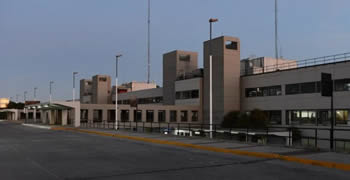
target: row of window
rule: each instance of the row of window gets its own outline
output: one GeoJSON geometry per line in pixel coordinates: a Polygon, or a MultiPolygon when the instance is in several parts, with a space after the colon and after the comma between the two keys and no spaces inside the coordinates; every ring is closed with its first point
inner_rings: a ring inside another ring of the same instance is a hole
{"type": "Polygon", "coordinates": [[[246,97],[250,97],[265,96],[278,96],[282,95],[282,91],[281,86],[271,86],[267,87],[253,88],[246,88],[246,97]]]}
{"type": "MultiPolygon", "coordinates": [[[[149,98],[140,98],[136,100],[137,102],[137,104],[149,104],[162,103],[163,101],[163,97],[151,97],[149,98]]],[[[131,100],[118,100],[118,104],[126,104],[126,105],[130,104],[131,100]]]]}
{"type": "MultiPolygon", "coordinates": [[[[285,94],[288,95],[300,94],[315,93],[320,93],[321,91],[321,83],[322,82],[319,81],[315,82],[311,82],[301,83],[289,84],[285,85],[285,94]]],[[[269,86],[271,87],[250,88],[246,88],[246,97],[250,97],[269,96],[277,96],[282,95],[282,93],[281,86],[269,86]]],[[[340,79],[334,81],[334,91],[350,91],[350,79],[340,79]]]]}
{"type": "MultiPolygon", "coordinates": [[[[194,122],[198,121],[198,111],[193,111],[181,110],[183,111],[179,111],[180,113],[180,121],[183,122],[189,122],[189,117],[191,121],[194,122]],[[191,113],[191,118],[188,116],[190,111],[191,113]]],[[[130,116],[130,111],[128,110],[120,110],[121,121],[126,122],[131,121],[130,116]]],[[[93,121],[96,122],[102,122],[103,119],[102,114],[102,110],[93,110],[93,121]]],[[[137,122],[142,122],[142,110],[133,110],[134,120],[132,121],[137,122]]],[[[153,110],[146,110],[146,122],[154,122],[154,115],[155,111],[153,110]]],[[[164,110],[159,110],[157,111],[158,115],[158,122],[166,122],[166,111],[164,110]]],[[[169,122],[176,122],[179,120],[178,119],[177,115],[178,111],[174,110],[170,110],[169,113],[170,117],[169,122]]],[[[111,122],[115,121],[115,110],[108,110],[107,115],[107,119],[110,123],[111,122]]],[[[81,109],[81,119],[86,122],[89,118],[88,117],[88,110],[81,109]]]]}
{"type": "MultiPolygon", "coordinates": [[[[287,124],[298,125],[330,125],[331,119],[331,111],[329,110],[289,110],[291,111],[286,111],[287,120],[287,124]]],[[[349,110],[336,110],[335,112],[335,116],[336,124],[347,124],[349,119],[349,110]]]]}
{"type": "Polygon", "coordinates": [[[190,90],[188,91],[180,91],[176,92],[176,99],[194,99],[199,98],[199,90],[190,90]]]}

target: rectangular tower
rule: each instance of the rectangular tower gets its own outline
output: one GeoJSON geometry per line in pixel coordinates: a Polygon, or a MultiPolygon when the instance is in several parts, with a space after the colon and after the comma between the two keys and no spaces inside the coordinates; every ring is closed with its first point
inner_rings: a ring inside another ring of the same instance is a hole
{"type": "Polygon", "coordinates": [[[92,79],[92,104],[110,104],[111,102],[111,80],[110,76],[106,75],[94,75],[92,79]]]}
{"type": "Polygon", "coordinates": [[[198,53],[196,52],[186,51],[174,50],[176,51],[169,52],[165,54],[163,54],[163,101],[165,105],[174,105],[175,103],[175,81],[182,76],[186,76],[187,73],[191,73],[198,68],[198,53]]]}
{"type": "Polygon", "coordinates": [[[205,42],[204,43],[204,94],[203,115],[204,123],[209,123],[209,79],[210,81],[209,72],[209,55],[211,50],[212,58],[212,90],[213,124],[220,124],[227,113],[231,111],[240,111],[240,42],[239,38],[232,37],[226,36],[222,36],[205,42]]]}
{"type": "Polygon", "coordinates": [[[91,103],[92,87],[92,80],[88,79],[81,79],[80,82],[80,103],[85,104],[89,104],[91,103]]]}

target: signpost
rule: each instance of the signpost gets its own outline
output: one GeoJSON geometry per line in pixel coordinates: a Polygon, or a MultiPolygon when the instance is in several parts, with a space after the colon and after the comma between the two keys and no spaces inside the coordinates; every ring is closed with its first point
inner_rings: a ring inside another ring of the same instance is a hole
{"type": "Polygon", "coordinates": [[[334,111],[333,94],[333,85],[332,74],[328,73],[321,73],[321,95],[325,97],[330,97],[331,99],[331,121],[330,138],[330,149],[333,150],[334,148],[334,130],[335,118],[334,111]]]}

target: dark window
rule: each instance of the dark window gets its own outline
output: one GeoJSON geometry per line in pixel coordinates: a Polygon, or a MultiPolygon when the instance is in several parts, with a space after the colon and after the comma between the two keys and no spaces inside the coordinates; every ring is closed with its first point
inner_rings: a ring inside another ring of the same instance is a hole
{"type": "Polygon", "coordinates": [[[314,82],[310,82],[308,83],[301,83],[301,93],[315,93],[316,91],[316,83],[314,82]]]}
{"type": "Polygon", "coordinates": [[[137,122],[141,122],[142,120],[142,110],[134,110],[134,121],[137,122]]]}
{"type": "Polygon", "coordinates": [[[195,98],[199,98],[199,90],[192,90],[191,95],[191,97],[195,99],[195,98]]]}
{"type": "Polygon", "coordinates": [[[109,122],[115,122],[115,110],[108,110],[107,116],[109,117],[107,117],[109,122]]]}
{"type": "Polygon", "coordinates": [[[234,41],[226,41],[225,44],[226,49],[228,49],[237,50],[238,48],[238,43],[234,41]]]}
{"type": "Polygon", "coordinates": [[[180,113],[181,117],[181,122],[187,122],[188,120],[188,115],[187,117],[188,113],[187,111],[181,111],[181,115],[180,113]]]}
{"type": "Polygon", "coordinates": [[[103,81],[103,82],[107,81],[107,78],[105,77],[101,77],[100,76],[99,81],[103,81]]]}
{"type": "Polygon", "coordinates": [[[255,88],[247,88],[246,91],[246,97],[256,97],[257,95],[257,89],[255,88]]]}
{"type": "Polygon", "coordinates": [[[319,81],[317,82],[316,83],[316,92],[319,93],[321,92],[321,82],[319,81]]]}
{"type": "Polygon", "coordinates": [[[198,111],[192,111],[192,118],[191,118],[193,122],[199,121],[198,120],[198,111]]]}
{"type": "Polygon", "coordinates": [[[268,115],[269,123],[269,124],[276,125],[281,125],[281,116],[282,118],[281,114],[282,115],[281,111],[266,111],[267,115],[268,115]]]}
{"type": "Polygon", "coordinates": [[[350,91],[350,79],[342,79],[340,80],[335,80],[335,91],[350,91]]]}
{"type": "Polygon", "coordinates": [[[102,110],[94,110],[93,113],[93,121],[96,122],[102,122],[102,110]]]}
{"type": "Polygon", "coordinates": [[[152,110],[147,110],[146,113],[146,122],[153,122],[154,120],[154,111],[152,110]]]}
{"type": "Polygon", "coordinates": [[[287,85],[286,86],[286,93],[287,95],[292,94],[297,94],[301,91],[300,90],[299,86],[300,88],[299,84],[289,84],[287,85]]]}
{"type": "Polygon", "coordinates": [[[184,61],[190,61],[190,55],[180,55],[179,58],[179,60],[184,61]]]}
{"type": "Polygon", "coordinates": [[[125,122],[129,121],[129,110],[121,110],[121,121],[125,122]]]}
{"type": "Polygon", "coordinates": [[[81,120],[83,121],[87,121],[88,119],[88,110],[86,109],[81,109],[81,120]]]}
{"type": "Polygon", "coordinates": [[[307,124],[311,125],[315,125],[316,123],[316,117],[317,111],[313,110],[295,110],[293,111],[288,111],[288,113],[291,113],[291,119],[290,119],[292,124],[301,125],[307,124]]]}
{"type": "Polygon", "coordinates": [[[177,122],[177,111],[170,111],[170,122],[177,122]]]}
{"type": "Polygon", "coordinates": [[[164,110],[159,110],[158,113],[158,122],[165,122],[166,121],[165,112],[164,110]]]}

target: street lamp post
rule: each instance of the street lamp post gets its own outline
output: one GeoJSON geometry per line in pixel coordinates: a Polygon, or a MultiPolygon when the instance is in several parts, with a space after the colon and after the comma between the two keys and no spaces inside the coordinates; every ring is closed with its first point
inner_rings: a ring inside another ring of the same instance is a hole
{"type": "Polygon", "coordinates": [[[54,82],[55,81],[50,81],[49,84],[49,103],[51,103],[52,99],[52,85],[54,82]]]}
{"type": "Polygon", "coordinates": [[[36,101],[36,90],[39,88],[35,87],[34,90],[34,101],[36,101]]]}
{"type": "Polygon", "coordinates": [[[117,55],[116,56],[116,71],[115,82],[116,80],[115,85],[116,83],[115,88],[116,86],[115,93],[115,123],[116,121],[115,125],[115,129],[118,130],[118,64],[119,58],[123,55],[119,54],[117,55]]]}
{"type": "Polygon", "coordinates": [[[72,101],[74,104],[75,100],[75,76],[79,73],[77,72],[73,72],[73,97],[72,101]]]}
{"type": "Polygon", "coordinates": [[[210,27],[210,31],[209,36],[210,36],[209,47],[209,114],[210,132],[210,138],[213,138],[213,122],[212,107],[213,109],[212,102],[212,46],[211,48],[212,41],[211,43],[212,37],[212,23],[219,21],[217,20],[219,19],[211,18],[209,20],[210,27]]]}
{"type": "MultiPolygon", "coordinates": [[[[25,119],[25,124],[27,121],[27,110],[24,106],[25,119]]],[[[24,98],[23,96],[24,100],[24,104],[25,106],[26,100],[27,91],[24,91],[24,98]]]]}

